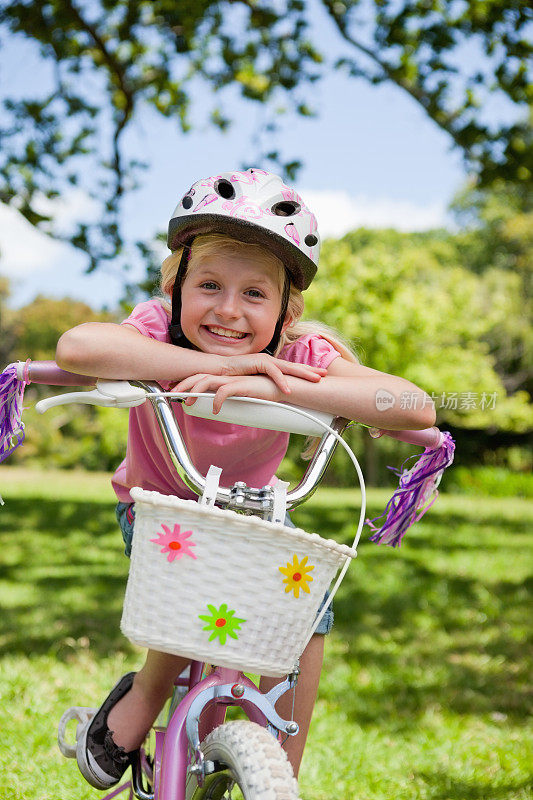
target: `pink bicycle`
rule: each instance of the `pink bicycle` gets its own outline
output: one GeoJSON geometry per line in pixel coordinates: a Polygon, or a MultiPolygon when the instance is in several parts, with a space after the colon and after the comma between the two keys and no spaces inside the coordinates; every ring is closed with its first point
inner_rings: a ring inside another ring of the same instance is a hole
{"type": "MultiPolygon", "coordinates": [[[[125,408],[151,402],[177,473],[199,497],[198,503],[133,488],[136,507],[135,532],[121,628],[132,642],[191,658],[190,673],[177,676],[167,724],[155,727],[150,746],[143,750],[129,780],[104,796],[108,800],[123,793],[144,800],[298,800],[298,786],[281,745],[287,737],[299,734],[295,720],[281,718],[275,709],[278,699],[297,685],[299,657],[330,604],[353,557],[365,519],[365,493],[363,477],[355,456],[341,436],[348,420],[288,405],[245,398],[227,400],[218,416],[212,417],[211,395],[201,395],[193,406],[183,406],[186,413],[227,422],[322,437],[302,481],[289,492],[284,482],[256,489],[240,481],[231,487],[219,486],[220,470],[212,466],[205,478],[192,465],[170,404],[190,395],[169,396],[155,383],[98,380],[92,390],[62,394],[38,402],[41,413],[54,405],[77,402],[125,408]],[[307,499],[316,488],[339,442],[347,451],[358,474],[361,491],[361,510],[355,538],[351,548],[286,525],[285,513],[307,499]],[[280,677],[280,683],[264,695],[244,672],[280,677]],[[230,706],[241,708],[246,718],[225,722],[226,712],[230,706]],[[329,588],[328,601],[320,605],[329,588]]],[[[423,431],[385,432],[401,440],[426,447],[423,479],[417,481],[415,504],[411,501],[408,524],[423,513],[446,464],[435,456],[447,435],[434,428],[423,431]]],[[[95,380],[65,373],[52,362],[32,362],[18,367],[20,380],[51,385],[93,385],[95,380]]],[[[61,752],[68,757],[76,756],[76,743],[67,739],[66,726],[75,719],[78,736],[96,710],[74,707],[63,714],[57,735],[61,752]]],[[[402,501],[396,500],[380,533],[383,541],[391,541],[391,517],[406,516],[402,501]]],[[[405,473],[411,494],[413,469],[405,473]]]]}

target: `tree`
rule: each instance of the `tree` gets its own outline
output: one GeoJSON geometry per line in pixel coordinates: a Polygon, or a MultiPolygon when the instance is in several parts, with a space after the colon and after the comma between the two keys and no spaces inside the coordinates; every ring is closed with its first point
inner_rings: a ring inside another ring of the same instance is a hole
{"type": "MultiPolygon", "coordinates": [[[[272,109],[265,127],[270,142],[276,125],[276,110],[283,101],[300,115],[312,115],[310,87],[333,66],[375,84],[390,82],[409,95],[463,152],[467,164],[484,186],[500,178],[524,185],[531,183],[533,172],[533,143],[528,120],[519,116],[533,101],[529,61],[533,48],[526,36],[533,14],[525,0],[479,0],[473,4],[451,0],[320,0],[313,8],[303,0],[217,0],[95,0],[86,3],[81,0],[0,0],[0,31],[33,40],[45,62],[54,68],[49,88],[38,87],[34,97],[5,97],[0,132],[0,200],[14,206],[37,228],[63,238],[87,252],[90,268],[121,253],[120,199],[134,184],[140,164],[123,156],[124,132],[145,104],[176,120],[184,133],[190,126],[190,100],[196,81],[203,80],[221,100],[211,108],[211,123],[224,130],[230,123],[224,108],[228,87],[237,88],[242,98],[272,109]],[[71,232],[58,231],[52,202],[67,185],[78,186],[95,198],[100,207],[99,221],[91,225],[81,221],[71,232]],[[491,92],[503,98],[517,113],[514,123],[487,121],[482,110],[491,92]],[[321,27],[331,24],[338,37],[339,57],[331,61],[321,49],[321,27]],[[310,23],[319,16],[318,31],[310,23]]],[[[281,165],[290,177],[300,165],[269,146],[256,159],[263,166],[281,165]]]]}
{"type": "Polygon", "coordinates": [[[82,323],[96,321],[114,321],[112,315],[107,312],[97,312],[85,303],[67,298],[59,299],[50,298],[40,295],[18,312],[12,312],[15,317],[13,324],[14,338],[12,360],[20,359],[45,360],[54,359],[57,342],[61,335],[67,330],[82,323]]]}
{"type": "Polygon", "coordinates": [[[459,261],[478,274],[485,276],[487,285],[491,286],[495,304],[508,303],[511,296],[515,298],[514,307],[509,307],[486,338],[494,357],[497,370],[508,392],[523,389],[533,396],[533,306],[533,198],[512,185],[500,185],[489,191],[468,187],[456,197],[452,209],[461,225],[461,230],[453,237],[459,261]]]}
{"type": "Polygon", "coordinates": [[[14,314],[7,306],[7,302],[10,296],[10,287],[7,278],[0,276],[0,372],[11,360],[11,355],[13,346],[15,341],[14,318],[14,314]]]}
{"type": "MultiPolygon", "coordinates": [[[[13,464],[31,463],[46,466],[108,470],[115,468],[124,456],[128,422],[126,413],[122,414],[112,409],[81,405],[68,405],[57,411],[40,416],[35,409],[35,403],[40,397],[73,390],[47,387],[32,384],[25,390],[23,418],[27,433],[24,446],[16,450],[12,457],[13,464]]],[[[115,321],[111,313],[94,311],[88,304],[67,298],[58,299],[40,296],[17,312],[10,310],[6,321],[9,325],[10,337],[3,340],[3,315],[0,319],[0,355],[4,356],[0,369],[8,362],[19,360],[46,360],[54,358],[57,341],[64,331],[76,325],[91,321],[115,321]]],[[[0,281],[0,312],[2,285],[0,281]]]]}
{"type": "MultiPolygon", "coordinates": [[[[367,231],[363,229],[348,234],[340,240],[326,242],[321,263],[321,278],[306,291],[306,316],[322,320],[343,333],[353,343],[362,362],[373,368],[406,377],[434,396],[439,424],[449,424],[462,428],[524,432],[533,428],[533,406],[522,375],[514,383],[509,372],[513,348],[531,354],[532,340],[529,328],[520,321],[524,300],[523,285],[517,273],[491,266],[480,276],[460,264],[453,236],[444,231],[419,234],[404,234],[394,231],[367,231]]],[[[420,402],[415,399],[405,398],[406,402],[420,402]]]]}
{"type": "Polygon", "coordinates": [[[530,299],[533,294],[532,276],[533,266],[533,193],[524,191],[520,187],[510,184],[499,184],[487,191],[468,185],[457,195],[452,204],[451,210],[461,227],[456,240],[463,263],[476,272],[483,273],[490,265],[516,271],[524,278],[527,294],[530,299]]]}

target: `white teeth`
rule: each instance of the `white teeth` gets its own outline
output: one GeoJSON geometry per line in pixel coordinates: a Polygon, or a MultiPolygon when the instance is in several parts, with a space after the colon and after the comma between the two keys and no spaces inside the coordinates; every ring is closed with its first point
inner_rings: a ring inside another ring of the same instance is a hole
{"type": "Polygon", "coordinates": [[[226,329],[210,326],[209,325],[208,330],[213,333],[227,338],[231,338],[242,339],[247,335],[245,333],[236,331],[231,331],[226,329]]]}

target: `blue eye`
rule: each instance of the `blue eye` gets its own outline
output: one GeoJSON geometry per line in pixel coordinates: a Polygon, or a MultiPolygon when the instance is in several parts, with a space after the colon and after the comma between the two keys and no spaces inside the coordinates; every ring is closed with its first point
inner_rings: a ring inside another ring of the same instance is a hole
{"type": "Polygon", "coordinates": [[[216,283],[212,281],[206,281],[201,284],[201,288],[204,288],[209,290],[218,288],[216,283]]]}
{"type": "Polygon", "coordinates": [[[264,297],[263,293],[256,289],[248,289],[246,293],[252,297],[255,298],[262,298],[264,297]]]}

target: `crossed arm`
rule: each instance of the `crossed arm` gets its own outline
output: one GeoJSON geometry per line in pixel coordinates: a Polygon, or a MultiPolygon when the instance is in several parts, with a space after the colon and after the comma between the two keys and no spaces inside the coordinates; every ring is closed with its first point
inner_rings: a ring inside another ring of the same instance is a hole
{"type": "Polygon", "coordinates": [[[433,405],[423,390],[407,380],[338,358],[325,370],[282,360],[263,354],[221,356],[178,347],[143,336],[132,326],[107,323],[86,323],[66,332],[57,343],[56,360],[60,367],[76,373],[93,375],[104,378],[168,381],[175,384],[175,391],[215,392],[214,411],[218,412],[224,400],[231,396],[253,396],[265,399],[288,402],[360,421],[365,424],[388,429],[417,429],[429,427],[436,421],[433,405]],[[376,393],[386,391],[390,397],[388,407],[382,411],[376,403],[376,393]],[[401,398],[407,394],[413,402],[404,403],[401,398]]]}

